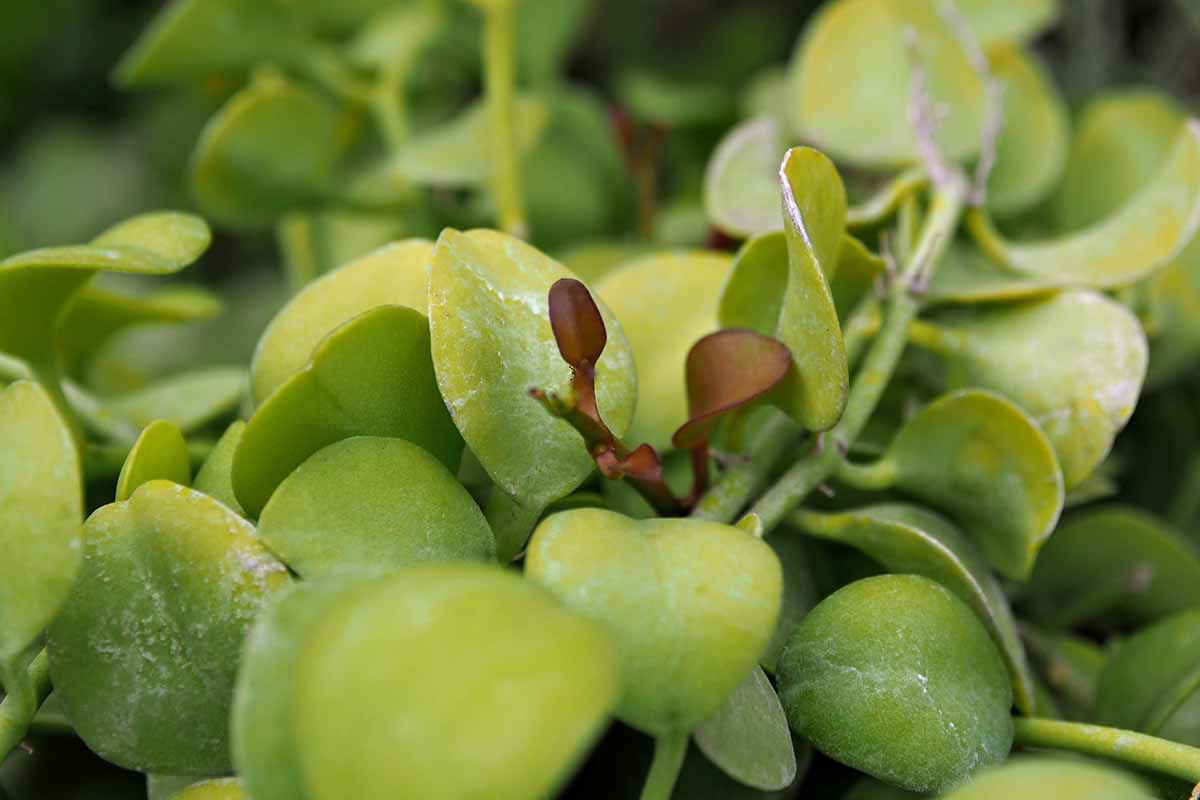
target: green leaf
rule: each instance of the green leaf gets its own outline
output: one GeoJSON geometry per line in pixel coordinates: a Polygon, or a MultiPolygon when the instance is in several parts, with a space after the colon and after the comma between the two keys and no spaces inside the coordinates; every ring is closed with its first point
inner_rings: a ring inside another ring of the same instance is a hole
{"type": "Polygon", "coordinates": [[[616,94],[619,102],[638,121],[671,129],[682,129],[726,123],[735,116],[735,98],[725,86],[714,82],[686,81],[638,67],[625,70],[617,79],[616,94]]]}
{"type": "Polygon", "coordinates": [[[716,228],[731,236],[745,238],[782,229],[779,211],[779,165],[783,154],[787,149],[779,122],[775,118],[759,116],[742,122],[726,134],[714,151],[706,167],[704,182],[704,203],[709,219],[716,228]]]}
{"type": "Polygon", "coordinates": [[[821,596],[813,563],[814,553],[807,540],[800,536],[778,535],[766,539],[780,561],[783,574],[783,591],[778,621],[770,643],[760,660],[760,665],[773,674],[777,672],[778,660],[791,633],[798,624],[817,603],[821,596]]]}
{"type": "Polygon", "coordinates": [[[79,458],[70,433],[49,397],[37,384],[19,380],[0,391],[0,527],[0,621],[0,672],[32,645],[62,607],[80,566],[82,551],[83,494],[79,458]]]}
{"type": "Polygon", "coordinates": [[[171,800],[178,793],[195,783],[201,782],[204,778],[193,776],[147,775],[147,790],[148,800],[171,800]]]}
{"type": "Polygon", "coordinates": [[[632,261],[609,273],[595,284],[596,294],[622,323],[622,328],[632,348],[637,374],[652,379],[641,382],[635,413],[626,433],[628,439],[635,444],[645,442],[661,451],[670,447],[672,432],[688,418],[688,403],[685,388],[685,363],[689,350],[697,340],[718,329],[717,306],[721,291],[731,268],[731,260],[727,255],[702,251],[676,251],[652,255],[632,261]]]}
{"type": "Polygon", "coordinates": [[[937,791],[957,784],[976,770],[1006,759],[1013,739],[1011,680],[995,645],[970,609],[940,584],[914,575],[887,575],[857,581],[830,595],[805,618],[790,640],[780,663],[781,698],[792,727],[828,756],[885,781],[915,791],[937,791]]]}
{"type": "Polygon", "coordinates": [[[1001,392],[1031,415],[1052,442],[1063,472],[1065,489],[1070,490],[1086,478],[1107,454],[1116,435],[1132,414],[1146,373],[1147,345],[1139,322],[1121,305],[1096,292],[1073,289],[1045,298],[981,309],[977,313],[944,317],[924,329],[914,328],[917,343],[935,349],[947,362],[951,387],[978,387],[1001,392]]]}
{"type": "Polygon", "coordinates": [[[261,404],[246,426],[233,460],[232,481],[237,498],[246,512],[257,517],[279,484],[309,457],[325,446],[353,436],[388,436],[404,438],[424,448],[451,470],[457,470],[463,445],[435,385],[427,318],[418,311],[398,306],[380,306],[341,325],[317,346],[307,367],[288,379],[261,404]]]}
{"type": "Polygon", "coordinates": [[[985,89],[951,23],[942,16],[933,0],[838,0],[824,6],[811,20],[797,48],[790,70],[791,89],[790,120],[796,134],[840,160],[856,166],[887,168],[906,165],[918,160],[918,146],[912,125],[906,124],[912,96],[913,62],[907,39],[910,28],[916,35],[916,54],[926,73],[932,107],[946,110],[933,138],[944,156],[956,160],[969,158],[977,151],[984,121],[985,89]]]}
{"type": "Polygon", "coordinates": [[[296,582],[281,592],[258,617],[245,643],[231,711],[231,751],[236,773],[242,777],[248,790],[256,800],[307,800],[310,796],[305,786],[295,729],[296,707],[297,666],[307,632],[336,601],[362,582],[362,578],[351,575],[338,575],[296,582]]]}
{"type": "Polygon", "coordinates": [[[1048,687],[1054,691],[1056,700],[1077,719],[1086,720],[1095,719],[1094,711],[1096,690],[1106,659],[1105,652],[1092,641],[1069,633],[1041,631],[1027,622],[1022,625],[1022,633],[1027,645],[1030,658],[1048,687]]]}
{"type": "Polygon", "coordinates": [[[296,676],[294,731],[306,789],[313,798],[353,797],[362,800],[391,800],[397,797],[484,797],[511,800],[553,796],[602,729],[620,684],[611,640],[604,628],[567,612],[540,588],[494,566],[430,563],[411,566],[383,580],[352,591],[308,627],[299,657],[293,662],[296,676]]]}
{"type": "Polygon", "coordinates": [[[996,160],[986,186],[987,209],[998,217],[1011,216],[1033,208],[1055,189],[1067,164],[1070,140],[1068,110],[1050,75],[1034,57],[1011,45],[998,45],[989,49],[988,56],[994,77],[1001,82],[1003,124],[996,145],[996,160]]]}
{"type": "Polygon", "coordinates": [[[1148,623],[1170,614],[1200,605],[1200,553],[1191,542],[1151,515],[1131,508],[1110,506],[1078,516],[1059,527],[1042,551],[1021,601],[1023,612],[1030,617],[1056,627],[1068,627],[1099,619],[1111,625],[1148,623]]]}
{"type": "Polygon", "coordinates": [[[727,774],[745,785],[764,791],[773,791],[785,788],[796,779],[797,763],[787,719],[774,688],[760,667],[755,666],[750,673],[717,710],[697,726],[693,732],[694,741],[704,754],[727,774]]]}
{"type": "Polygon", "coordinates": [[[1200,725],[1196,724],[1195,711],[1197,704],[1195,697],[1200,686],[1200,608],[1171,615],[1123,640],[1106,664],[1097,688],[1095,718],[1101,724],[1141,731],[1193,745],[1200,743],[1200,725]]]}
{"type": "Polygon", "coordinates": [[[129,452],[119,475],[115,492],[115,500],[119,502],[128,500],[139,486],[152,480],[166,480],[186,487],[191,481],[190,459],[186,442],[178,427],[169,422],[157,420],[146,426],[129,452]]]}
{"type": "Polygon", "coordinates": [[[240,443],[245,427],[245,421],[235,420],[225,431],[199,469],[192,484],[193,488],[219,501],[241,516],[246,516],[233,490],[232,481],[232,467],[235,452],[240,443]]]}
{"type": "Polygon", "coordinates": [[[191,190],[198,204],[210,217],[230,226],[253,226],[271,223],[287,211],[319,205],[332,194],[335,169],[344,152],[347,136],[341,113],[321,96],[278,75],[262,74],[232,97],[209,122],[200,137],[190,165],[191,190]]]}
{"type": "MultiPolygon", "coordinates": [[[[558,279],[574,277],[564,267],[523,242],[496,232],[480,230],[463,233],[448,229],[439,238],[431,264],[430,315],[434,364],[441,393],[465,442],[500,489],[526,508],[537,511],[576,488],[595,467],[577,432],[567,422],[549,418],[538,402],[526,394],[531,387],[564,394],[570,386],[571,371],[559,354],[548,316],[548,291],[558,279]]],[[[599,303],[608,333],[607,346],[597,365],[597,400],[600,413],[615,435],[623,435],[635,411],[636,383],[632,349],[610,311],[599,303]]]]}
{"type": "Polygon", "coordinates": [[[615,634],[625,686],[615,714],[623,721],[655,737],[689,730],[716,711],[756,664],[771,639],[779,612],[782,584],[779,560],[764,542],[737,528],[707,521],[665,518],[638,520],[600,509],[578,509],[554,514],[541,522],[530,541],[525,558],[525,576],[549,588],[573,611],[605,622],[615,634]]]}
{"type": "Polygon", "coordinates": [[[381,305],[401,305],[426,313],[428,304],[428,279],[426,271],[434,246],[425,240],[413,239],[386,245],[327,274],[307,285],[277,313],[262,335],[256,348],[251,368],[251,385],[254,401],[260,405],[283,383],[307,365],[317,345],[336,328],[352,318],[381,305]]]}
{"type": "Polygon", "coordinates": [[[1143,186],[1121,206],[1101,221],[1084,230],[1040,242],[1011,242],[1002,238],[982,216],[975,217],[971,232],[992,258],[1010,270],[1061,286],[1085,286],[1111,288],[1128,284],[1147,276],[1170,263],[1193,238],[1200,223],[1200,122],[1188,122],[1155,177],[1143,186]]]}
{"type": "Polygon", "coordinates": [[[593,7],[589,0],[556,0],[556,2],[526,2],[521,5],[516,17],[515,47],[518,67],[525,82],[533,84],[552,83],[563,76],[571,49],[584,31],[593,7]]]}
{"type": "Polygon", "coordinates": [[[393,569],[426,560],[495,561],[495,540],[481,512],[470,496],[441,463],[416,445],[397,439],[355,436],[317,451],[281,483],[259,516],[259,535],[280,559],[303,578],[314,578],[340,569],[393,569]]]}
{"type": "Polygon", "coordinates": [[[1008,0],[998,3],[987,0],[952,0],[981,45],[987,47],[1000,43],[1025,43],[1057,24],[1060,14],[1057,0],[1008,0]]]}
{"type": "Polygon", "coordinates": [[[942,800],[993,800],[997,798],[1044,797],[1059,800],[1149,800],[1156,796],[1145,783],[1132,775],[1105,765],[1075,759],[1026,756],[1014,759],[1004,765],[991,769],[944,796],[942,800]]]}
{"type": "Polygon", "coordinates": [[[259,64],[269,62],[284,65],[299,64],[312,43],[295,22],[274,3],[260,0],[176,0],[162,10],[116,67],[115,80],[128,88],[195,81],[219,72],[246,71],[259,64]]]}
{"type": "Polygon", "coordinates": [[[241,400],[246,388],[246,374],[243,368],[227,367],[209,367],[170,376],[153,382],[139,389],[100,401],[105,410],[114,416],[132,423],[140,429],[156,420],[167,420],[185,433],[191,433],[234,411],[241,400]]]}
{"type": "Polygon", "coordinates": [[[962,533],[944,518],[917,507],[897,504],[870,506],[832,514],[804,512],[793,518],[793,522],[810,535],[851,546],[878,562],[891,572],[916,574],[935,580],[951,591],[974,611],[1001,652],[1010,673],[1016,705],[1024,714],[1032,711],[1033,679],[1008,601],[979,552],[962,533]]]}
{"type": "Polygon", "coordinates": [[[216,778],[192,784],[173,796],[170,800],[250,800],[250,797],[244,789],[242,781],[237,778],[216,778]]]}
{"type": "MultiPolygon", "coordinates": [[[[486,184],[492,173],[492,149],[487,111],[484,101],[477,101],[448,121],[419,132],[402,144],[387,168],[388,173],[416,184],[447,188],[476,188],[486,184]]],[[[545,101],[535,96],[522,96],[517,99],[514,107],[515,133],[518,157],[528,155],[538,143],[550,119],[550,110],[545,101]]]]}
{"type": "Polygon", "coordinates": [[[223,775],[229,772],[228,715],[244,632],[265,600],[289,581],[286,569],[261,545],[249,524],[212,498],[166,481],[152,481],[139,487],[129,500],[102,507],[87,520],[84,565],[67,602],[51,629],[47,644],[55,690],[79,735],[95,753],[128,769],[173,774],[223,775]]]}
{"type": "Polygon", "coordinates": [[[1052,279],[1014,272],[997,264],[969,241],[959,240],[951,243],[932,280],[927,296],[932,304],[999,302],[1025,299],[1055,292],[1058,288],[1052,279]]]}
{"type": "Polygon", "coordinates": [[[557,256],[558,260],[584,283],[590,285],[597,284],[605,275],[631,262],[653,254],[657,251],[652,245],[630,242],[600,240],[576,245],[566,250],[557,256]]]}
{"type": "Polygon", "coordinates": [[[845,230],[846,192],[835,167],[824,155],[807,147],[789,150],[780,169],[786,235],[770,234],[754,238],[741,249],[722,296],[719,314],[723,327],[746,327],[784,342],[793,354],[794,368],[772,395],[772,402],[810,430],[824,430],[836,424],[844,408],[848,389],[848,370],[837,313],[827,279],[834,271],[845,230]]]}
{"type": "Polygon", "coordinates": [[[963,390],[940,397],[907,422],[897,434],[880,462],[867,468],[887,479],[886,484],[938,506],[956,518],[991,566],[1005,576],[1017,580],[1027,579],[1040,549],[1057,522],[1065,501],[1062,477],[1050,440],[1025,412],[1005,398],[987,391],[963,390]]]}
{"type": "Polygon", "coordinates": [[[207,225],[197,216],[172,212],[157,212],[131,218],[107,230],[87,245],[51,247],[21,253],[0,261],[0,350],[18,357],[41,369],[56,369],[58,354],[56,330],[69,303],[98,270],[150,275],[165,275],[179,271],[193,262],[208,248],[211,238],[207,225]]]}
{"type": "Polygon", "coordinates": [[[156,323],[183,323],[209,320],[221,313],[222,305],[219,296],[207,290],[197,288],[165,289],[141,298],[110,291],[94,285],[86,285],[79,291],[60,320],[57,333],[59,351],[65,371],[71,372],[104,344],[110,336],[128,327],[156,323]]]}

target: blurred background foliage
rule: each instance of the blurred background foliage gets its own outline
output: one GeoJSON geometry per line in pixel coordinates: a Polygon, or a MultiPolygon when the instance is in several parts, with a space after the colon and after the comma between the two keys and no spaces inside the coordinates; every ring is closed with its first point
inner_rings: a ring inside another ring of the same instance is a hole
{"type": "MultiPolygon", "coordinates": [[[[771,75],[785,64],[816,1],[783,0],[527,0],[523,37],[539,44],[524,49],[519,69],[525,87],[586,86],[588,99],[556,119],[527,190],[536,243],[560,255],[582,241],[618,242],[620,246],[723,244],[708,229],[700,198],[704,167],[718,139],[750,109],[772,110],[771,75]],[[593,168],[580,172],[575,163],[586,148],[593,168]]],[[[238,73],[160,88],[120,89],[112,77],[119,61],[165,4],[156,0],[0,0],[0,256],[43,245],[84,241],[129,214],[156,208],[198,209],[188,180],[189,162],[207,122],[249,77],[238,73]]],[[[183,280],[207,284],[226,304],[222,316],[195,326],[141,326],[114,337],[91,359],[89,383],[99,391],[121,392],[185,365],[246,364],[259,333],[297,281],[288,269],[289,220],[267,225],[217,224],[214,248],[183,280]]],[[[1035,44],[1075,110],[1097,89],[1150,84],[1166,90],[1193,111],[1200,105],[1200,0],[1063,0],[1063,23],[1035,44]]],[[[1166,516],[1184,532],[1200,529],[1200,409],[1200,373],[1193,367],[1145,395],[1104,474],[1116,474],[1122,462],[1140,466],[1120,476],[1120,496],[1166,516]]],[[[32,739],[32,749],[8,759],[0,773],[0,800],[112,799],[142,796],[144,779],[99,762],[71,737],[46,734],[32,739]]],[[[479,95],[478,15],[459,0],[446,0],[450,24],[423,50],[405,85],[411,126],[417,132],[451,118],[479,95]]],[[[332,212],[303,221],[323,231],[323,269],[395,236],[434,236],[442,225],[488,224],[490,211],[464,192],[434,188],[416,210],[385,218],[332,212]]],[[[641,775],[646,764],[627,761],[632,731],[617,725],[571,789],[571,797],[586,797],[592,775],[641,775]]],[[[852,774],[820,757],[806,779],[828,796],[852,774]]],[[[741,797],[714,778],[712,797],[741,797]]],[[[632,743],[649,759],[648,742],[632,743]]]]}

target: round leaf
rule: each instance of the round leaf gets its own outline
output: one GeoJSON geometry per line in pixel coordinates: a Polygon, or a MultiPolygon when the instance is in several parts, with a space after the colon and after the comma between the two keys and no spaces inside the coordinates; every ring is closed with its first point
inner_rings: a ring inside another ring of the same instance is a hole
{"type": "Polygon", "coordinates": [[[139,486],[151,480],[167,480],[183,486],[189,485],[191,481],[190,459],[186,442],[178,427],[169,422],[158,420],[146,426],[131,449],[120,471],[115,492],[115,500],[119,502],[128,500],[139,486]]]}
{"type": "Polygon", "coordinates": [[[36,384],[19,380],[0,391],[0,527],[0,627],[0,663],[12,661],[22,654],[51,622],[66,599],[80,566],[83,545],[82,534],[83,496],[79,459],[71,434],[47,394],[36,384]]]}
{"type": "Polygon", "coordinates": [[[127,393],[100,401],[107,412],[140,428],[156,420],[165,420],[177,426],[185,433],[190,433],[232,412],[241,400],[246,384],[246,374],[242,368],[212,367],[173,375],[127,393]]]}
{"type": "Polygon", "coordinates": [[[944,796],[944,800],[994,800],[998,798],[1043,797],[1059,800],[1150,800],[1155,796],[1147,785],[1131,775],[1104,765],[1071,759],[1042,757],[1034,758],[1026,757],[1017,759],[979,775],[968,783],[944,796]]]}
{"type": "Polygon", "coordinates": [[[781,698],[792,727],[828,756],[890,783],[916,791],[936,791],[955,785],[977,769],[1007,758],[1014,734],[1009,711],[1012,701],[1010,680],[997,648],[970,609],[941,585],[917,575],[887,575],[857,581],[830,595],[806,617],[789,641],[780,663],[781,698]]]}
{"type": "MultiPolygon", "coordinates": [[[[430,319],[434,364],[442,397],[468,446],[501,490],[526,508],[538,510],[573,490],[595,467],[578,434],[568,423],[548,417],[544,409],[527,392],[533,388],[565,395],[571,383],[571,371],[559,354],[548,316],[548,290],[558,279],[574,277],[562,266],[530,246],[504,234],[481,230],[463,233],[447,229],[439,238],[431,266],[430,319]]],[[[614,435],[623,435],[632,417],[637,392],[632,348],[604,302],[599,303],[607,331],[607,346],[596,367],[598,409],[614,435]]]]}
{"type": "Polygon", "coordinates": [[[421,312],[398,306],[381,306],[356,317],[330,333],[314,351],[308,366],[284,382],[259,408],[248,423],[233,459],[232,482],[238,500],[246,511],[256,517],[277,487],[292,471],[321,448],[352,436],[388,436],[406,439],[424,448],[451,470],[457,470],[463,444],[437,391],[430,356],[429,324],[421,312]]]}
{"type": "Polygon", "coordinates": [[[1106,456],[1114,438],[1133,412],[1147,369],[1147,344],[1138,320],[1122,306],[1099,293],[1075,289],[1037,300],[982,310],[975,314],[954,317],[939,323],[931,345],[947,358],[952,386],[977,386],[1003,393],[1032,416],[1055,447],[1067,490],[1079,485],[1106,456]]]}
{"type": "Polygon", "coordinates": [[[967,241],[957,241],[951,243],[931,282],[927,296],[932,303],[964,303],[1001,302],[1024,299],[1053,292],[1058,289],[1052,280],[1014,272],[998,265],[967,241]]]}
{"type": "Polygon", "coordinates": [[[628,440],[636,443],[647,442],[660,451],[670,446],[672,432],[689,417],[685,385],[685,361],[689,350],[698,339],[718,328],[716,309],[721,289],[730,272],[731,262],[727,255],[697,251],[680,251],[653,255],[633,261],[604,276],[595,286],[596,294],[619,320],[631,346],[637,373],[644,378],[640,383],[636,410],[627,431],[628,440]]]}
{"type": "Polygon", "coordinates": [[[727,134],[714,151],[707,165],[704,181],[704,204],[709,219],[716,228],[731,236],[742,238],[768,233],[782,228],[779,210],[779,163],[786,149],[779,122],[772,117],[756,117],[741,123],[727,134]]]}
{"type": "Polygon", "coordinates": [[[912,95],[914,57],[907,42],[909,29],[916,33],[915,52],[927,76],[931,104],[948,112],[937,128],[934,140],[942,153],[955,160],[971,157],[979,145],[984,117],[984,87],[951,23],[942,17],[934,0],[837,0],[824,6],[810,21],[791,65],[791,124],[799,135],[846,163],[869,167],[894,167],[918,161],[918,146],[912,126],[906,124],[912,95]]]}
{"type": "Polygon", "coordinates": [[[249,524],[212,498],[166,481],[152,481],[139,487],[128,501],[105,506],[87,519],[84,565],[65,606],[51,628],[47,646],[54,685],[69,718],[88,746],[107,760],[130,769],[175,774],[213,775],[229,772],[228,715],[241,646],[247,627],[263,603],[288,581],[287,571],[260,543],[249,524]]]}
{"type": "Polygon", "coordinates": [[[241,781],[236,778],[219,778],[217,779],[207,780],[192,784],[180,792],[172,796],[171,800],[250,800],[250,797],[244,789],[241,781]]]}
{"type": "Polygon", "coordinates": [[[935,580],[952,592],[975,612],[1002,654],[1011,676],[1016,705],[1026,713],[1033,711],[1033,679],[1008,601],[980,554],[960,532],[944,518],[916,507],[893,504],[871,506],[834,514],[803,514],[795,520],[806,533],[854,547],[892,572],[916,574],[935,580]]]}
{"type": "Polygon", "coordinates": [[[998,45],[987,52],[994,76],[1003,86],[1002,111],[1004,121],[996,146],[996,162],[988,178],[986,200],[989,211],[998,216],[1011,216],[1036,206],[1056,187],[1067,164],[1070,135],[1068,115],[1065,103],[1047,71],[1022,49],[1009,45],[998,45]]]}
{"type": "Polygon", "coordinates": [[[191,187],[199,206],[210,216],[226,224],[247,226],[268,223],[290,209],[314,205],[325,199],[332,189],[334,168],[341,156],[345,137],[339,112],[319,95],[278,75],[260,75],[248,86],[236,93],[206,125],[191,161],[191,187]]]}
{"type": "Polygon", "coordinates": [[[553,514],[540,524],[530,541],[525,560],[525,574],[558,595],[569,608],[607,623],[615,633],[623,677],[623,692],[616,713],[622,720],[657,737],[688,730],[713,713],[754,666],[770,641],[780,608],[781,570],[777,557],[764,542],[733,526],[690,519],[632,519],[600,509],[579,509],[553,514]]]}
{"type": "Polygon", "coordinates": [[[947,394],[926,407],[902,427],[885,454],[883,464],[891,469],[894,487],[936,505],[955,517],[986,559],[999,573],[1016,580],[1027,579],[1041,546],[1056,525],[1064,503],[1063,479],[1051,443],[1033,420],[1017,406],[992,392],[965,390],[947,394]]]}
{"type": "Polygon", "coordinates": [[[251,385],[254,402],[261,403],[284,382],[307,365],[315,347],[333,330],[348,320],[381,305],[401,305],[426,313],[428,304],[428,283],[427,270],[433,247],[428,241],[415,239],[389,244],[335,270],[308,284],[277,313],[260,338],[253,359],[251,385]]]}
{"type": "Polygon", "coordinates": [[[1103,620],[1111,624],[1151,622],[1175,612],[1200,605],[1200,553],[1191,542],[1155,518],[1137,510],[1115,506],[1096,510],[1070,520],[1058,529],[1042,550],[1022,600],[1024,613],[1037,620],[1064,627],[1092,620],[1103,620]]]}
{"type": "Polygon", "coordinates": [[[296,659],[295,730],[305,785],[312,800],[390,800],[400,795],[439,798],[485,797],[506,800],[552,796],[602,728],[619,685],[611,641],[601,627],[566,612],[541,589],[495,567],[460,564],[421,564],[349,593],[309,627],[300,656],[296,659]]]}
{"type": "Polygon", "coordinates": [[[245,421],[238,420],[230,424],[201,466],[192,484],[193,488],[219,501],[241,516],[246,516],[233,490],[232,481],[232,468],[235,452],[240,443],[245,427],[245,421]]]}
{"type": "Polygon", "coordinates": [[[795,780],[797,773],[796,757],[786,717],[774,688],[760,667],[756,666],[719,708],[693,731],[693,737],[700,750],[727,774],[744,784],[763,791],[773,791],[785,788],[795,780]]]}
{"type": "Polygon", "coordinates": [[[307,579],[345,568],[392,569],[420,561],[495,561],[496,549],[492,533],[473,499],[444,466],[419,447],[404,440],[355,436],[317,451],[281,483],[259,516],[259,536],[292,570],[307,579]]]}

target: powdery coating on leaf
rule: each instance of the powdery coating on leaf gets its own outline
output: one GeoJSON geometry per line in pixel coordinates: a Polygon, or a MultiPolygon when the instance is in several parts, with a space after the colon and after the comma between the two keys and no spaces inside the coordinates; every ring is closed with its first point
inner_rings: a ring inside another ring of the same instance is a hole
{"type": "Polygon", "coordinates": [[[261,545],[250,524],[207,496],[165,481],[152,481],[141,486],[128,501],[103,507],[88,520],[84,565],[66,606],[50,630],[48,648],[55,689],[82,739],[104,758],[131,769],[164,773],[219,774],[229,772],[227,719],[242,640],[263,602],[288,581],[286,569],[261,545]]]}
{"type": "MultiPolygon", "coordinates": [[[[434,364],[439,388],[455,423],[470,448],[500,488],[524,506],[537,509],[571,491],[594,467],[579,435],[567,422],[551,418],[527,392],[534,387],[564,395],[570,387],[570,370],[559,354],[548,317],[548,290],[557,279],[573,277],[564,267],[519,240],[492,231],[459,232],[447,229],[439,239],[431,266],[430,319],[434,364]]],[[[602,302],[598,304],[608,332],[608,343],[597,367],[597,399],[600,413],[616,435],[624,434],[631,419],[636,395],[636,376],[631,349],[622,329],[602,302]]]]}
{"type": "Polygon", "coordinates": [[[909,575],[889,575],[857,581],[832,594],[808,615],[789,641],[780,662],[781,697],[792,727],[827,755],[881,779],[915,791],[938,791],[955,785],[979,767],[1004,760],[1012,742],[1010,681],[998,651],[969,609],[946,589],[927,579],[909,575]]]}
{"type": "Polygon", "coordinates": [[[553,515],[540,524],[529,544],[525,563],[526,575],[554,592],[574,611],[606,622],[616,634],[625,687],[616,716],[653,735],[688,730],[713,712],[756,663],[771,638],[780,607],[783,580],[778,559],[768,545],[733,526],[687,519],[654,519],[639,521],[599,509],[578,509],[553,515]]]}

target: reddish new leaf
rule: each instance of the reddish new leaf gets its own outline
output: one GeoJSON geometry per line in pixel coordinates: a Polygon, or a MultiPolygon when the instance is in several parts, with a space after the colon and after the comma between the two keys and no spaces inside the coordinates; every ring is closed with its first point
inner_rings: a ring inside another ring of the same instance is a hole
{"type": "Polygon", "coordinates": [[[606,328],[598,308],[584,284],[576,279],[564,278],[555,282],[549,291],[549,316],[554,335],[563,359],[576,370],[589,369],[596,364],[606,345],[606,328]]]}

